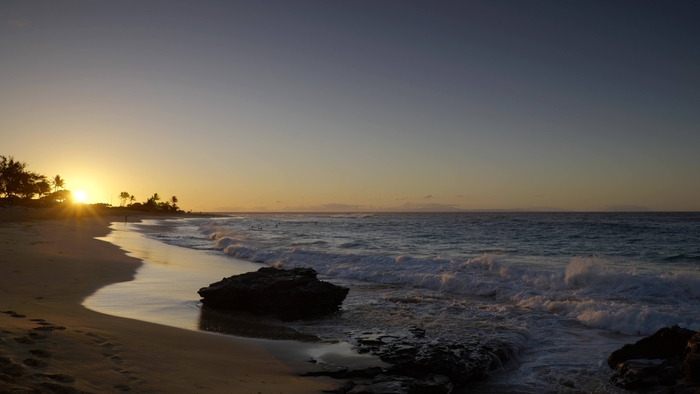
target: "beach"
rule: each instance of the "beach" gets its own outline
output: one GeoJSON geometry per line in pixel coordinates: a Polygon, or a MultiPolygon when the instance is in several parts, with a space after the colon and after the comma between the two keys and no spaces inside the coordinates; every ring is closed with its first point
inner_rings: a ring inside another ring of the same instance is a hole
{"type": "MultiPolygon", "coordinates": [[[[193,278],[208,273],[194,282],[205,283],[222,278],[222,273],[209,275],[225,265],[228,273],[246,263],[254,267],[313,268],[321,279],[350,289],[339,314],[284,323],[299,332],[346,344],[358,351],[384,358],[384,350],[369,349],[363,344],[378,336],[411,348],[423,348],[438,344],[448,346],[473,346],[502,356],[503,365],[486,371],[483,381],[464,383],[463,389],[471,393],[597,392],[610,394],[623,392],[609,383],[611,371],[605,360],[612,351],[672,324],[693,329],[698,328],[697,214],[668,213],[399,213],[326,214],[320,213],[232,213],[218,217],[177,220],[146,220],[136,225],[112,224],[113,232],[104,239],[146,262],[134,281],[107,286],[85,301],[89,308],[142,321],[165,316],[170,310],[193,311],[196,325],[198,314],[193,278]],[[141,292],[145,296],[132,298],[123,295],[141,292]],[[416,337],[412,328],[424,331],[424,336],[416,337]],[[150,302],[136,303],[148,295],[150,302]],[[159,284],[166,277],[167,286],[159,284]]],[[[171,318],[161,324],[186,326],[193,324],[171,318]]],[[[459,382],[464,374],[450,376],[459,382]]],[[[435,364],[426,362],[426,372],[435,364]]]]}
{"type": "Polygon", "coordinates": [[[464,374],[451,374],[459,389],[477,393],[594,392],[613,394],[624,392],[609,383],[611,371],[605,361],[610,352],[666,326],[698,327],[697,215],[673,214],[521,213],[429,214],[232,214],[215,216],[153,215],[115,210],[77,212],[78,207],[69,212],[13,209],[0,226],[0,388],[29,387],[64,392],[120,392],[313,393],[340,387],[345,381],[322,377],[302,377],[302,373],[388,366],[384,351],[390,348],[430,349],[442,346],[480,350],[455,361],[457,366],[481,356],[498,357],[503,364],[489,365],[480,378],[466,379],[464,374]],[[247,315],[220,315],[202,308],[196,290],[230,275],[254,271],[264,266],[314,268],[322,280],[350,288],[340,313],[283,323],[270,318],[247,315]]]}
{"type": "MultiPolygon", "coordinates": [[[[95,239],[108,234],[110,221],[124,221],[124,216],[75,215],[46,219],[41,216],[60,217],[50,211],[0,212],[0,312],[0,317],[0,392],[21,388],[32,389],[98,392],[194,393],[205,392],[229,393],[310,393],[332,388],[338,385],[317,379],[303,378],[288,365],[282,362],[267,348],[237,337],[193,331],[98,313],[86,308],[80,304],[90,294],[109,284],[131,280],[142,262],[127,255],[114,245],[95,239]]],[[[133,215],[128,220],[138,220],[133,215]]]]}

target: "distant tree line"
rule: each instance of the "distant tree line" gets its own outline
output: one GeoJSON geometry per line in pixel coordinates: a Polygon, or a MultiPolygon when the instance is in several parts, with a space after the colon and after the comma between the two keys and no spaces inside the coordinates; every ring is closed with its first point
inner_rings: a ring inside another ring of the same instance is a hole
{"type": "MultiPolygon", "coordinates": [[[[28,170],[26,163],[15,160],[12,156],[7,157],[0,155],[0,206],[11,205],[17,205],[33,207],[43,207],[75,201],[70,190],[65,189],[66,181],[58,175],[50,179],[44,175],[28,170]]],[[[122,191],[119,196],[121,202],[120,206],[138,210],[149,211],[183,212],[178,206],[178,197],[172,196],[169,200],[161,202],[161,198],[157,192],[143,203],[136,202],[135,196],[122,191]]]]}
{"type": "Polygon", "coordinates": [[[176,196],[172,196],[169,200],[160,202],[161,198],[159,194],[155,193],[144,202],[143,203],[135,202],[136,198],[135,196],[127,192],[121,192],[119,196],[120,200],[120,207],[128,207],[132,209],[143,210],[160,210],[168,212],[183,212],[178,206],[177,204],[179,200],[176,196]]]}
{"type": "Polygon", "coordinates": [[[58,175],[50,179],[44,175],[28,170],[26,163],[16,160],[11,156],[8,157],[0,155],[0,196],[3,204],[36,205],[34,204],[27,204],[37,196],[40,203],[60,203],[74,200],[72,194],[69,190],[65,190],[65,181],[58,175]]]}

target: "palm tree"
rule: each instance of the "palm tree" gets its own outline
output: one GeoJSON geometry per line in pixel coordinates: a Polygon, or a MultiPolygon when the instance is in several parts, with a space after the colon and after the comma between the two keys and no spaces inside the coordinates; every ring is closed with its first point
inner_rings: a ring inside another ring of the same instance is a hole
{"type": "Polygon", "coordinates": [[[179,199],[175,196],[172,196],[170,200],[170,201],[174,207],[177,204],[178,200],[179,199]]]}
{"type": "Polygon", "coordinates": [[[129,198],[130,205],[133,204],[136,199],[137,198],[133,195],[130,195],[129,198]]]}
{"type": "Polygon", "coordinates": [[[121,200],[120,206],[124,206],[125,205],[127,200],[130,198],[130,194],[127,192],[122,192],[119,194],[120,202],[121,200]]]}
{"type": "Polygon", "coordinates": [[[146,203],[146,205],[153,206],[158,206],[157,200],[158,202],[160,199],[160,197],[158,193],[154,193],[154,195],[149,198],[146,203]]]}
{"type": "Polygon", "coordinates": [[[56,175],[52,180],[52,182],[54,186],[54,192],[56,192],[58,188],[63,188],[65,185],[65,180],[60,177],[60,175],[56,175]]]}

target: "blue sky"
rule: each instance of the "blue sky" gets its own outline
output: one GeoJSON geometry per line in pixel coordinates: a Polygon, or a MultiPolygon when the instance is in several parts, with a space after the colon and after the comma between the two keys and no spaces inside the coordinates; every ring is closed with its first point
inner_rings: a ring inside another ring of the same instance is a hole
{"type": "Polygon", "coordinates": [[[550,2],[237,1],[177,2],[5,1],[0,6],[0,137],[0,153],[28,162],[29,168],[51,176],[59,173],[73,190],[84,189],[93,202],[116,202],[115,196],[125,190],[144,200],[153,193],[178,196],[184,208],[199,210],[353,210],[557,209],[574,210],[644,209],[661,210],[700,210],[700,74],[700,6],[691,2],[550,2]]]}

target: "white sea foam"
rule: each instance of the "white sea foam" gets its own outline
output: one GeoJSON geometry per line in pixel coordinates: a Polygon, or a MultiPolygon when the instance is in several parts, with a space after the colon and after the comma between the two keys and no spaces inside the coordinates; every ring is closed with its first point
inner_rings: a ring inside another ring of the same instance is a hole
{"type": "Polygon", "coordinates": [[[608,384],[609,370],[604,361],[608,354],[623,344],[638,339],[616,333],[648,335],[660,327],[676,324],[695,329],[700,328],[700,270],[697,265],[700,225],[700,216],[654,214],[642,215],[564,214],[385,215],[261,214],[228,218],[191,220],[168,232],[153,236],[173,244],[205,250],[217,249],[229,256],[280,267],[309,266],[337,284],[352,287],[340,314],[292,323],[297,329],[331,339],[352,339],[353,333],[376,332],[411,336],[406,327],[417,325],[427,330],[426,340],[458,339],[473,336],[519,356],[519,362],[506,365],[507,374],[491,380],[485,392],[562,392],[563,382],[573,381],[578,391],[608,393],[617,392],[608,384]]]}
{"type": "Polygon", "coordinates": [[[686,327],[697,328],[700,322],[697,316],[700,309],[700,280],[696,275],[672,274],[641,274],[634,271],[610,268],[602,258],[575,258],[562,270],[540,270],[501,263],[497,254],[486,254],[462,261],[437,258],[417,258],[406,255],[397,256],[327,253],[296,247],[286,250],[261,250],[241,239],[223,235],[222,231],[208,228],[209,236],[223,252],[229,256],[279,267],[305,266],[314,268],[319,274],[331,277],[359,280],[376,283],[422,288],[443,292],[474,296],[491,297],[499,301],[511,303],[517,307],[574,318],[588,326],[628,334],[649,334],[661,327],[677,324],[686,327]]]}

